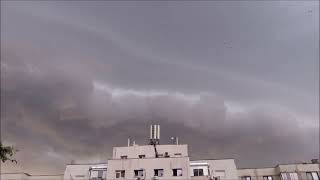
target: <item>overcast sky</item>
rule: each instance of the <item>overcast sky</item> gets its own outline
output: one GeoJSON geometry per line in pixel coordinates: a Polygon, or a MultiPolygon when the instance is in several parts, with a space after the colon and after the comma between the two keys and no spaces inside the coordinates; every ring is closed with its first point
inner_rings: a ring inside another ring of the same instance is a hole
{"type": "Polygon", "coordinates": [[[166,144],[171,136],[179,136],[181,143],[188,143],[191,159],[204,159],[235,158],[238,167],[269,167],[279,163],[308,162],[319,155],[319,1],[303,1],[268,1],[202,1],[166,2],[126,1],[117,2],[111,1],[48,1],[44,2],[36,1],[1,1],[1,138],[6,144],[13,145],[20,150],[16,156],[19,163],[14,167],[9,163],[1,167],[8,171],[26,171],[34,174],[45,173],[63,173],[66,164],[73,160],[77,162],[106,162],[111,156],[113,146],[125,146],[128,137],[135,139],[138,144],[146,144],[149,124],[158,122],[162,127],[162,142],[166,144]]]}

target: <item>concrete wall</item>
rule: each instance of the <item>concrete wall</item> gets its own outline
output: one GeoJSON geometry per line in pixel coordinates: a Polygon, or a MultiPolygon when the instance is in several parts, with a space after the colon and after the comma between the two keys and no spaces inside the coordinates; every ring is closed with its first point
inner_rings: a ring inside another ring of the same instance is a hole
{"type": "Polygon", "coordinates": [[[30,180],[63,180],[63,175],[32,175],[27,179],[30,180]]]}
{"type": "Polygon", "coordinates": [[[138,179],[134,177],[134,170],[138,170],[143,169],[145,170],[145,179],[152,179],[154,176],[154,169],[164,169],[164,175],[163,177],[159,177],[159,179],[164,179],[168,180],[168,179],[172,180],[177,179],[185,179],[183,180],[189,179],[190,175],[189,174],[189,157],[183,157],[175,158],[169,157],[171,158],[152,158],[138,159],[140,158],[132,159],[113,159],[108,161],[107,179],[112,180],[116,179],[116,170],[125,170],[125,179],[138,179]],[[174,169],[175,168],[182,168],[182,172],[183,176],[178,176],[176,177],[172,175],[172,169],[174,169]]]}
{"type": "Polygon", "coordinates": [[[0,178],[2,180],[63,180],[63,175],[32,175],[25,173],[1,173],[0,178]]]}
{"type": "Polygon", "coordinates": [[[30,175],[26,173],[22,173],[22,172],[20,173],[1,173],[0,179],[3,180],[28,180],[28,178],[30,175]]]}
{"type": "Polygon", "coordinates": [[[319,164],[288,164],[284,165],[279,165],[275,167],[267,168],[262,168],[242,169],[238,169],[238,178],[241,179],[241,177],[246,176],[250,176],[252,180],[263,180],[263,176],[272,176],[273,180],[280,180],[280,174],[283,173],[297,173],[299,179],[305,180],[307,179],[306,172],[319,172],[320,170],[319,164]]]}
{"type": "Polygon", "coordinates": [[[263,180],[263,176],[272,176],[273,180],[279,180],[279,171],[275,168],[262,168],[256,169],[258,168],[253,168],[251,169],[238,169],[238,175],[239,179],[244,176],[250,176],[252,180],[263,180]]]}
{"type": "MultiPolygon", "coordinates": [[[[138,158],[140,154],[141,155],[145,155],[147,159],[148,158],[153,158],[155,157],[155,153],[154,146],[152,145],[144,145],[142,146],[136,145],[132,146],[126,147],[114,147],[113,150],[113,159],[120,159],[122,155],[123,156],[127,156],[129,158],[138,158]]],[[[187,145],[158,145],[156,146],[158,153],[158,154],[162,154],[164,155],[167,151],[171,158],[172,157],[187,157],[188,155],[188,149],[187,145]],[[182,155],[177,155],[177,153],[179,153],[182,155]]]]}
{"type": "Polygon", "coordinates": [[[316,164],[307,163],[303,164],[297,164],[281,165],[276,166],[278,167],[280,172],[295,172],[297,171],[302,172],[319,171],[320,171],[320,164],[316,164]]]}
{"type": "Polygon", "coordinates": [[[222,180],[233,179],[237,179],[238,177],[237,170],[234,159],[221,159],[217,160],[203,160],[191,161],[192,163],[201,162],[205,162],[209,164],[209,171],[211,176],[215,177],[220,176],[220,179],[222,180]]]}

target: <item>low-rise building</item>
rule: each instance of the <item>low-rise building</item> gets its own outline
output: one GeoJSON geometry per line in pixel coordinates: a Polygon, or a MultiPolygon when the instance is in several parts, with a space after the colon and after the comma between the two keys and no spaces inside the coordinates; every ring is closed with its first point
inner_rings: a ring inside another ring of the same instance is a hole
{"type": "Polygon", "coordinates": [[[65,180],[82,180],[86,179],[95,180],[105,180],[106,178],[107,168],[107,164],[105,163],[95,163],[81,164],[77,164],[71,163],[73,164],[67,164],[66,167],[63,178],[65,180]]]}
{"type": "Polygon", "coordinates": [[[238,169],[238,174],[239,180],[319,180],[320,178],[319,177],[320,167],[319,163],[298,163],[294,164],[282,164],[275,166],[277,167],[263,168],[254,168],[238,169]]]}
{"type": "Polygon", "coordinates": [[[89,176],[90,172],[90,165],[67,165],[65,176],[65,180],[80,180],[79,178],[91,179],[95,178],[111,180],[122,179],[134,180],[139,179],[149,180],[156,179],[173,180],[177,179],[204,180],[287,180],[319,180],[319,172],[320,167],[318,162],[299,164],[277,165],[276,167],[264,168],[241,169],[237,169],[236,164],[234,159],[220,159],[198,160],[189,160],[188,147],[186,144],[179,144],[178,139],[173,138],[173,143],[168,145],[160,145],[160,125],[152,125],[150,131],[150,143],[146,145],[131,144],[128,140],[128,146],[124,147],[113,147],[113,157],[107,161],[108,167],[104,169],[104,172],[100,172],[101,176],[89,176]]]}

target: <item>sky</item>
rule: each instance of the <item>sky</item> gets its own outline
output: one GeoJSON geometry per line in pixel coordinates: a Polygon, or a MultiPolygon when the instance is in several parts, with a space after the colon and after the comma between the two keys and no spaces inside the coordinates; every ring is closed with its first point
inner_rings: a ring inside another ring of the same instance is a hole
{"type": "Polygon", "coordinates": [[[112,146],[126,146],[127,138],[135,139],[138,144],[147,144],[150,124],[161,124],[161,144],[170,143],[170,137],[178,136],[180,142],[188,144],[190,159],[211,159],[234,158],[238,167],[270,167],[283,163],[308,162],[314,158],[319,158],[319,1],[313,1],[143,1],[66,1],[1,1],[1,140],[7,145],[11,145],[20,150],[15,157],[19,164],[6,163],[1,165],[2,170],[8,172],[24,171],[33,174],[62,174],[67,163],[105,162],[112,156],[112,146]]]}

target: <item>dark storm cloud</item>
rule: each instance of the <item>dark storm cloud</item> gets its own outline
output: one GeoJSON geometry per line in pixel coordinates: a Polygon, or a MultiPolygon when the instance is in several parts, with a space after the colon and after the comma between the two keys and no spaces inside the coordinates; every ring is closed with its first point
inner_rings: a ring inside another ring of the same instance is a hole
{"type": "Polygon", "coordinates": [[[112,146],[125,145],[127,137],[135,138],[139,144],[145,143],[148,136],[148,124],[155,122],[162,125],[162,142],[168,142],[171,136],[180,136],[182,143],[189,143],[191,158],[214,158],[235,157],[240,167],[251,166],[270,166],[280,162],[305,161],[318,156],[318,75],[318,27],[314,25],[318,20],[316,2],[282,4],[284,2],[240,3],[233,2],[169,3],[98,2],[94,3],[83,2],[59,4],[63,2],[5,2],[1,10],[1,53],[1,134],[4,141],[16,145],[21,151],[17,157],[22,169],[33,171],[62,171],[65,163],[69,163],[73,159],[84,162],[91,161],[104,161],[111,156],[112,146]],[[313,14],[307,13],[311,8],[313,14]]]}

